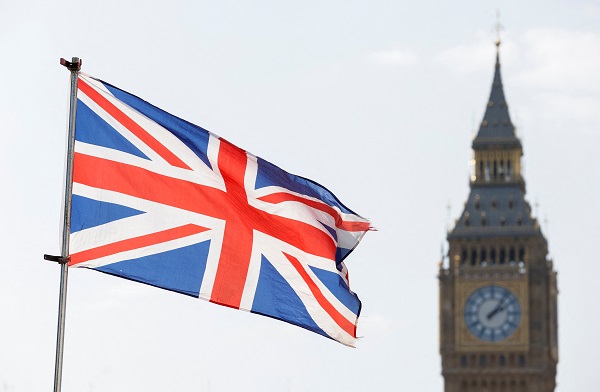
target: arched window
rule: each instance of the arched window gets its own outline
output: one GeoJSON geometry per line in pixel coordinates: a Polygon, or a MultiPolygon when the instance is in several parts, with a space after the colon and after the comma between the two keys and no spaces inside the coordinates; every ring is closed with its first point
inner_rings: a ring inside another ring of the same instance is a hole
{"type": "Polygon", "coordinates": [[[485,171],[484,175],[485,177],[485,181],[488,182],[490,181],[490,163],[491,162],[487,161],[485,163],[485,171]]]}
{"type": "Polygon", "coordinates": [[[511,161],[509,160],[507,160],[506,175],[506,181],[510,181],[512,173],[511,172],[511,161]]]}

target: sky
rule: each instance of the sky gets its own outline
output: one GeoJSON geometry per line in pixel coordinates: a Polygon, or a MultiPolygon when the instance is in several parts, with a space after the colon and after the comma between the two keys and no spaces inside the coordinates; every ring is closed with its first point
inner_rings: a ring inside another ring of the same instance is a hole
{"type": "Polygon", "coordinates": [[[354,211],[370,219],[379,231],[368,233],[347,261],[353,290],[363,302],[355,350],[291,325],[84,269],[71,269],[69,276],[62,391],[301,391],[314,390],[441,391],[443,384],[439,351],[437,272],[446,233],[458,217],[468,194],[470,144],[485,109],[493,75],[496,10],[500,8],[502,31],[501,61],[504,87],[511,115],[523,144],[527,197],[542,226],[559,279],[559,356],[557,391],[589,391],[600,385],[600,372],[590,370],[600,350],[600,309],[597,305],[598,243],[600,224],[600,7],[599,1],[374,1],[77,1],[0,1],[0,117],[1,245],[5,252],[0,265],[0,391],[48,391],[53,385],[60,266],[43,260],[43,253],[59,254],[59,228],[69,91],[69,72],[58,64],[60,58],[82,57],[82,71],[102,79],[221,136],[288,171],[323,183],[354,211]]]}

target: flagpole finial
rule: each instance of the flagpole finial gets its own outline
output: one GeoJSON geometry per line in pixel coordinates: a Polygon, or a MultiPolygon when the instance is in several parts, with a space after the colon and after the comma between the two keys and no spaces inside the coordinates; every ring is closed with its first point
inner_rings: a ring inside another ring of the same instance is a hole
{"type": "Polygon", "coordinates": [[[80,70],[82,65],[82,61],[80,58],[76,57],[72,57],[72,61],[67,61],[66,59],[62,58],[60,60],[60,64],[64,66],[71,71],[78,71],[80,70]]]}
{"type": "Polygon", "coordinates": [[[501,44],[501,40],[500,33],[504,28],[500,22],[500,11],[498,8],[496,11],[496,23],[494,27],[496,33],[496,37],[495,44],[497,48],[497,52],[498,51],[501,44]]]}

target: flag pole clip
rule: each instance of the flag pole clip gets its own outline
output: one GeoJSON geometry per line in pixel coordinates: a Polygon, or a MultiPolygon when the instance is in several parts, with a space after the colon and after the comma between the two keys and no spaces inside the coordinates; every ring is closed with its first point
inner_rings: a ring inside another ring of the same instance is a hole
{"type": "Polygon", "coordinates": [[[62,65],[71,71],[79,71],[81,68],[82,64],[82,60],[78,58],[74,57],[73,60],[75,61],[67,61],[66,59],[62,58],[60,60],[60,64],[62,65]]]}
{"type": "Polygon", "coordinates": [[[65,257],[57,256],[52,255],[44,254],[44,260],[46,260],[56,262],[60,264],[68,264],[68,263],[70,260],[70,256],[65,257]]]}

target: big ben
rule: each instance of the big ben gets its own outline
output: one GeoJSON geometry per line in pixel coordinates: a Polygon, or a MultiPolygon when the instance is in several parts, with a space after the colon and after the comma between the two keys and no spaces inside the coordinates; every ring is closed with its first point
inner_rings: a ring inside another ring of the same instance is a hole
{"type": "Polygon", "coordinates": [[[556,273],[549,258],[547,241],[525,197],[526,189],[521,167],[523,148],[510,117],[502,83],[500,63],[500,40],[497,40],[495,69],[491,91],[479,129],[472,143],[474,155],[474,169],[469,183],[470,192],[464,208],[455,225],[448,233],[448,264],[440,264],[439,276],[440,298],[440,349],[445,392],[469,391],[486,392],[554,392],[558,358],[557,291],[556,273]]]}

